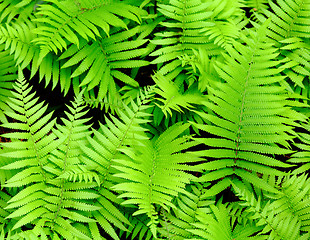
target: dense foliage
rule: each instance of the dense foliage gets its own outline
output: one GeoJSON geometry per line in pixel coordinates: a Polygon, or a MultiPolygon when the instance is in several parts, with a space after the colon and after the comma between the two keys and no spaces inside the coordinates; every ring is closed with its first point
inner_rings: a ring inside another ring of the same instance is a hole
{"type": "Polygon", "coordinates": [[[0,0],[0,118],[2,130],[0,156],[0,239],[69,239],[137,239],[141,240],[158,239],[182,240],[187,239],[228,240],[259,239],[282,240],[310,240],[310,180],[308,174],[310,167],[309,82],[310,70],[310,0],[51,0],[43,1],[21,0],[0,0]],[[53,106],[53,101],[66,96],[71,100],[66,106],[53,106]],[[43,84],[47,94],[39,94],[36,87],[43,84]],[[95,109],[100,112],[99,117],[92,115],[95,109]]]}

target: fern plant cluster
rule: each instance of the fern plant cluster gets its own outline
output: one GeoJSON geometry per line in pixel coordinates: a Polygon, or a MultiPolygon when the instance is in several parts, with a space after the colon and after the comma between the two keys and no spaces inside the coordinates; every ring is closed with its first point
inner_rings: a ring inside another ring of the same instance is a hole
{"type": "Polygon", "coordinates": [[[122,0],[53,0],[41,1],[19,0],[0,0],[0,119],[2,128],[0,155],[0,239],[15,240],[49,239],[53,240],[112,239],[230,240],[257,239],[280,240],[310,240],[310,130],[309,118],[310,32],[310,0],[122,0]],[[67,96],[71,99],[62,115],[47,103],[35,90],[40,83],[53,98],[67,96]],[[100,122],[92,114],[91,108],[97,108],[101,115],[100,122]]]}

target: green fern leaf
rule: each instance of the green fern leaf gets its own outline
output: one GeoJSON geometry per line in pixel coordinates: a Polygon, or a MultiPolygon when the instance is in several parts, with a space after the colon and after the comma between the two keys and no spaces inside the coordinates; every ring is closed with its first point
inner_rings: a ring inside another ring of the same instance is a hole
{"type": "MultiPolygon", "coordinates": [[[[300,235],[301,225],[300,219],[298,219],[298,212],[296,215],[291,212],[291,210],[286,211],[287,206],[288,202],[294,199],[295,195],[293,192],[296,188],[292,191],[287,188],[286,187],[293,182],[297,178],[292,178],[288,181],[293,180],[285,186],[289,201],[273,200],[278,194],[283,195],[279,192],[275,195],[265,194],[270,199],[261,199],[260,196],[257,200],[253,194],[240,183],[242,182],[236,182],[236,186],[233,183],[234,189],[242,201],[237,203],[245,208],[246,206],[246,211],[253,214],[247,216],[248,219],[254,220],[255,225],[263,227],[261,231],[258,235],[264,236],[268,236],[273,239],[286,239],[297,238],[297,240],[300,235]],[[243,188],[244,190],[239,189],[243,188]]],[[[301,182],[305,180],[305,178],[300,180],[301,182]]],[[[281,179],[277,182],[279,183],[282,181],[281,179]]],[[[280,187],[280,191],[282,190],[280,187]]]]}
{"type": "Polygon", "coordinates": [[[209,208],[210,205],[215,203],[214,197],[204,197],[203,195],[206,189],[209,184],[194,183],[187,186],[187,194],[180,194],[175,200],[176,204],[176,208],[171,210],[174,212],[162,212],[161,214],[163,217],[160,223],[163,227],[159,229],[159,233],[164,237],[168,238],[169,237],[175,240],[188,239],[194,235],[189,230],[194,228],[193,223],[197,223],[197,217],[201,214],[208,214],[211,212],[209,208]]]}
{"type": "MultiPolygon", "coordinates": [[[[285,219],[289,216],[292,215],[296,217],[294,220],[298,222],[294,223],[296,224],[300,223],[300,231],[308,231],[309,227],[308,227],[307,223],[310,217],[309,214],[308,204],[309,200],[308,193],[309,191],[307,186],[308,182],[307,175],[302,175],[298,177],[295,175],[291,176],[287,176],[283,178],[279,178],[276,183],[277,187],[280,191],[277,196],[273,197],[274,201],[271,204],[271,206],[281,219],[285,219]]],[[[291,235],[297,229],[290,229],[291,235]]]]}
{"type": "MultiPolygon", "coordinates": [[[[154,64],[163,63],[175,60],[185,54],[193,55],[192,49],[197,49],[202,45],[208,49],[213,49],[209,52],[215,51],[220,52],[220,48],[213,44],[201,31],[203,27],[209,24],[207,20],[213,13],[207,10],[209,4],[198,1],[193,1],[189,2],[184,0],[178,0],[174,1],[170,1],[169,4],[158,4],[160,11],[167,18],[160,24],[167,28],[167,31],[160,33],[155,33],[157,37],[150,42],[161,47],[159,49],[151,53],[151,56],[156,56],[157,58],[151,62],[154,64]]],[[[169,71],[169,72],[178,71],[181,67],[181,62],[179,66],[169,71]]],[[[160,71],[161,74],[166,75],[165,71],[160,71]]]]}
{"type": "Polygon", "coordinates": [[[121,32],[113,34],[110,38],[105,38],[89,44],[83,41],[80,49],[73,44],[64,54],[60,56],[60,59],[66,59],[65,64],[61,67],[64,69],[78,65],[70,77],[81,77],[81,86],[87,85],[88,86],[87,90],[90,90],[99,85],[98,99],[103,99],[108,93],[108,96],[112,94],[115,88],[114,78],[118,79],[133,86],[138,86],[138,83],[132,78],[118,70],[122,68],[136,68],[148,65],[149,61],[132,59],[145,55],[148,51],[147,47],[139,47],[147,41],[142,39],[130,41],[128,39],[136,34],[139,29],[137,27],[126,32],[121,32]]]}
{"type": "MultiPolygon", "coordinates": [[[[279,1],[275,3],[270,2],[270,6],[273,12],[266,9],[262,10],[263,15],[258,16],[259,21],[263,21],[267,18],[271,18],[271,23],[269,26],[268,34],[275,46],[281,49],[278,60],[283,60],[283,68],[287,68],[283,72],[292,82],[302,88],[304,89],[303,80],[310,70],[310,65],[308,64],[310,55],[309,50],[309,45],[306,43],[298,48],[294,46],[298,46],[298,42],[304,42],[303,39],[309,37],[309,31],[304,27],[307,25],[305,16],[308,16],[310,10],[308,4],[301,0],[299,1],[291,1],[279,1]],[[296,44],[292,44],[293,40],[296,44]]],[[[296,88],[293,85],[291,89],[296,88]]]]}
{"type": "Polygon", "coordinates": [[[119,159],[124,159],[122,152],[128,153],[128,149],[127,145],[131,146],[140,143],[141,139],[146,140],[145,132],[146,130],[142,125],[148,122],[149,115],[147,112],[149,99],[152,95],[151,89],[137,96],[137,103],[131,100],[131,107],[123,105],[123,110],[119,112],[120,120],[110,115],[111,120],[106,117],[106,125],[100,125],[100,129],[98,131],[94,130],[94,137],[87,137],[88,145],[81,145],[81,149],[87,157],[83,158],[82,160],[86,165],[91,166],[94,171],[96,171],[100,179],[100,187],[98,191],[100,196],[96,201],[96,206],[101,206],[100,210],[93,213],[93,217],[97,220],[101,227],[114,239],[119,239],[112,226],[112,224],[121,229],[126,230],[124,224],[129,225],[129,221],[124,216],[116,207],[118,205],[122,202],[109,188],[119,181],[113,176],[116,172],[113,166],[118,164],[119,159]]]}
{"type": "MultiPolygon", "coordinates": [[[[266,65],[262,65],[259,60],[260,56],[267,55],[267,49],[272,46],[259,39],[264,39],[264,25],[258,32],[254,43],[245,38],[248,48],[239,43],[235,43],[235,48],[227,48],[230,56],[225,57],[228,64],[219,64],[217,70],[226,83],[217,83],[210,90],[209,102],[204,103],[214,113],[203,113],[197,112],[208,124],[193,124],[200,129],[216,136],[215,138],[207,138],[204,143],[212,149],[204,150],[198,155],[207,157],[209,162],[205,164],[207,170],[218,168],[216,171],[207,172],[202,178],[212,180],[231,175],[234,172],[240,177],[252,183],[257,186],[264,187],[272,192],[272,187],[254,174],[249,172],[260,172],[264,170],[271,174],[283,174],[273,167],[290,167],[290,165],[276,159],[273,155],[283,155],[293,152],[280,146],[289,146],[288,141],[292,139],[287,133],[291,132],[296,120],[304,121],[304,117],[300,117],[292,118],[293,115],[284,113],[282,109],[287,109],[288,112],[293,111],[288,107],[284,107],[291,105],[285,99],[287,96],[281,87],[274,86],[274,79],[269,83],[263,83],[259,80],[262,78],[259,72],[264,70],[264,79],[267,75],[271,77],[278,73],[278,69],[273,69],[277,62],[272,61],[266,62],[266,65]],[[233,171],[227,171],[228,166],[233,171]],[[213,164],[212,159],[217,161],[213,164]],[[232,159],[235,165],[232,165],[232,159]],[[233,100],[230,96],[234,96],[233,100]],[[221,165],[220,161],[224,161],[221,165]],[[269,170],[265,169],[269,166],[269,170]]],[[[281,77],[276,79],[281,82],[281,77]]],[[[271,50],[268,54],[272,54],[271,50]]]]}
{"type": "MultiPolygon", "coordinates": [[[[255,225],[249,224],[245,226],[238,224],[235,226],[231,226],[228,209],[224,204],[219,204],[222,202],[218,202],[217,206],[213,205],[210,206],[211,213],[208,214],[204,213],[199,213],[197,217],[199,221],[191,225],[196,226],[196,229],[188,230],[194,234],[192,235],[197,235],[205,239],[215,240],[220,238],[225,239],[250,239],[252,235],[261,229],[261,227],[256,227],[255,225]]],[[[255,238],[255,235],[253,239],[262,239],[260,238],[255,238]]]]}
{"type": "Polygon", "coordinates": [[[186,153],[182,154],[178,152],[194,145],[194,143],[186,144],[186,138],[177,138],[178,135],[185,131],[188,125],[180,125],[178,124],[170,128],[153,142],[149,142],[137,155],[133,156],[134,160],[130,161],[118,161],[124,166],[116,166],[114,167],[122,172],[114,175],[130,181],[121,183],[111,187],[115,190],[126,192],[119,196],[130,198],[122,204],[137,204],[140,209],[133,214],[136,215],[146,213],[150,219],[149,223],[152,233],[156,236],[157,215],[153,204],[158,204],[165,208],[174,206],[171,202],[171,196],[176,196],[180,192],[184,192],[184,185],[190,181],[193,177],[182,171],[191,169],[179,164],[184,163],[195,162],[199,160],[192,155],[186,153]]]}
{"type": "MultiPolygon", "coordinates": [[[[60,142],[56,140],[56,136],[52,134],[46,135],[51,132],[56,120],[51,120],[52,113],[42,117],[47,107],[45,106],[42,111],[33,111],[38,100],[33,98],[34,94],[29,94],[31,89],[28,86],[23,78],[21,70],[20,70],[17,84],[14,88],[16,92],[11,92],[14,96],[8,104],[12,110],[8,112],[15,112],[15,116],[23,116],[18,118],[19,123],[5,123],[3,127],[19,130],[24,133],[9,134],[9,136],[3,135],[11,138],[12,142],[3,143],[3,146],[9,150],[3,153],[3,156],[10,158],[16,158],[20,154],[21,160],[12,163],[2,167],[4,169],[22,169],[28,166],[38,166],[38,168],[30,168],[34,171],[31,173],[27,172],[25,177],[15,177],[17,186],[25,185],[22,181],[24,178],[28,178],[26,184],[35,181],[36,177],[42,180],[46,180],[46,174],[43,168],[46,160],[47,154],[55,149],[60,142]],[[26,141],[20,144],[19,145],[20,140],[20,138],[26,141]]],[[[9,184],[13,184],[13,180],[7,183],[9,184]]]]}
{"type": "Polygon", "coordinates": [[[134,6],[123,3],[109,2],[92,2],[87,3],[83,2],[79,3],[75,3],[71,1],[62,1],[62,2],[51,0],[52,5],[46,3],[41,5],[37,14],[36,22],[41,23],[35,31],[40,36],[34,40],[36,44],[41,45],[41,51],[39,59],[39,63],[50,51],[54,51],[57,55],[58,50],[63,51],[63,49],[67,49],[68,42],[79,46],[79,36],[88,41],[89,37],[95,40],[96,37],[100,37],[100,29],[103,29],[106,35],[109,36],[110,32],[110,26],[121,27],[127,29],[127,24],[119,16],[141,23],[141,16],[146,14],[145,11],[134,6]]]}
{"type": "Polygon", "coordinates": [[[0,13],[1,11],[0,19],[0,23],[4,22],[9,23],[14,19],[22,18],[26,18],[30,16],[33,11],[37,3],[36,1],[20,0],[12,0],[14,1],[8,0],[4,0],[0,2],[0,13]]]}
{"type": "MultiPolygon", "coordinates": [[[[9,50],[5,50],[5,46],[2,45],[4,44],[0,44],[0,78],[1,78],[0,85],[0,94],[1,98],[0,103],[0,121],[3,123],[7,122],[6,116],[5,116],[3,112],[9,107],[5,103],[8,99],[8,97],[12,97],[11,91],[13,88],[13,82],[17,77],[17,67],[15,67],[15,62],[13,58],[10,54],[9,50]]],[[[2,42],[0,39],[0,43],[2,42]]]]}

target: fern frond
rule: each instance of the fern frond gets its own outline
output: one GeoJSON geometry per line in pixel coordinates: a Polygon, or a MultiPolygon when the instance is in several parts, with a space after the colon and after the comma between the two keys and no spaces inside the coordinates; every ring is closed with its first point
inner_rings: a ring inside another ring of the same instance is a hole
{"type": "MultiPolygon", "coordinates": [[[[309,37],[309,32],[306,27],[307,23],[307,17],[309,13],[309,5],[307,1],[301,0],[291,1],[288,0],[284,1],[278,1],[277,3],[269,2],[271,8],[275,13],[277,15],[272,15],[272,24],[270,25],[270,29],[273,33],[269,32],[270,36],[272,36],[278,40],[283,40],[283,37],[289,38],[290,37],[300,37],[305,38],[309,37]]],[[[269,14],[265,9],[264,13],[269,16],[269,14]]]]}
{"type": "Polygon", "coordinates": [[[93,178],[98,180],[95,173],[88,171],[81,160],[82,152],[79,145],[86,145],[86,137],[91,134],[90,127],[87,123],[90,119],[85,117],[86,112],[82,97],[83,92],[81,92],[72,103],[72,106],[68,106],[68,112],[65,112],[66,118],[62,118],[63,125],[57,124],[54,133],[62,142],[49,156],[49,162],[45,169],[52,176],[47,187],[43,190],[47,195],[44,199],[48,202],[47,206],[51,212],[46,224],[55,229],[61,235],[64,230],[70,230],[71,235],[85,239],[90,239],[90,232],[84,233],[69,222],[77,220],[88,223],[96,221],[88,217],[88,212],[94,211],[101,208],[93,205],[93,200],[100,196],[93,191],[93,178]],[[67,188],[68,182],[77,185],[85,181],[85,190],[81,191],[71,186],[71,190],[67,188]],[[79,182],[75,181],[77,177],[79,182]]]}
{"type": "Polygon", "coordinates": [[[160,222],[162,227],[158,229],[161,236],[169,239],[178,240],[185,239],[189,239],[194,236],[189,230],[194,228],[193,224],[198,222],[198,216],[211,213],[209,206],[215,203],[215,197],[207,197],[203,195],[209,183],[194,183],[186,186],[187,194],[181,194],[175,199],[176,204],[176,208],[171,210],[173,212],[163,212],[161,215],[163,216],[160,222]]]}
{"type": "MultiPolygon", "coordinates": [[[[14,87],[17,92],[12,92],[15,98],[9,105],[15,112],[8,112],[7,115],[13,117],[18,115],[17,120],[21,122],[12,123],[8,123],[7,127],[14,128],[20,132],[7,133],[13,142],[4,143],[4,148],[13,148],[19,158],[24,151],[25,157],[20,160],[12,163],[3,167],[5,169],[13,169],[17,168],[22,170],[7,181],[6,186],[12,187],[25,186],[23,190],[16,194],[10,201],[7,207],[9,209],[17,208],[7,217],[18,220],[11,230],[19,229],[25,225],[30,224],[34,224],[39,221],[44,221],[43,225],[48,228],[52,228],[62,236],[64,231],[68,231],[65,236],[72,240],[74,235],[84,239],[92,239],[70,224],[71,221],[93,222],[96,221],[82,214],[83,212],[98,210],[99,208],[91,204],[91,200],[100,196],[90,191],[71,190],[75,188],[69,184],[65,187],[65,179],[67,168],[81,163],[79,160],[81,152],[79,146],[90,132],[88,130],[89,126],[82,125],[89,120],[82,117],[87,113],[83,110],[81,93],[76,101],[66,114],[68,119],[63,119],[64,125],[57,124],[57,129],[51,129],[55,127],[55,121],[50,120],[51,114],[44,116],[43,115],[47,108],[43,103],[39,103],[37,98],[33,98],[35,94],[29,94],[30,91],[23,79],[18,81],[18,87],[14,87]],[[13,140],[23,138],[26,141],[13,140]]],[[[6,153],[2,153],[7,157],[14,157],[13,151],[6,153]]],[[[90,180],[81,173],[83,179],[90,180]]],[[[88,188],[93,187],[91,183],[88,183],[88,188]]]]}
{"type": "Polygon", "coordinates": [[[274,199],[270,206],[280,219],[284,219],[291,215],[296,217],[296,221],[300,224],[300,232],[309,232],[309,227],[308,223],[310,218],[309,203],[309,190],[308,188],[309,180],[305,174],[298,176],[297,175],[287,176],[283,178],[279,178],[276,182],[276,186],[279,191],[277,195],[271,197],[274,199]]]}
{"type": "Polygon", "coordinates": [[[164,75],[168,72],[176,72],[176,74],[182,71],[181,63],[178,58],[185,54],[192,55],[192,49],[198,49],[199,47],[203,47],[209,50],[209,55],[220,54],[221,49],[212,43],[201,31],[204,27],[210,25],[210,24],[207,20],[213,13],[207,10],[209,3],[203,3],[200,1],[195,1],[178,0],[174,1],[170,1],[169,4],[158,4],[159,8],[158,11],[165,15],[166,19],[160,24],[168,29],[166,32],[160,33],[156,33],[157,38],[156,38],[150,42],[161,47],[149,55],[158,57],[151,62],[154,64],[170,62],[176,67],[168,69],[160,69],[160,73],[164,75]]]}
{"type": "Polygon", "coordinates": [[[7,51],[14,56],[14,60],[15,65],[19,65],[23,69],[31,66],[31,74],[30,78],[33,78],[39,70],[39,82],[44,78],[47,86],[52,80],[52,88],[55,88],[57,84],[60,84],[62,90],[66,95],[71,85],[71,81],[70,77],[71,73],[71,70],[65,69],[61,69],[60,66],[64,61],[57,61],[57,56],[53,53],[47,54],[44,59],[39,61],[40,47],[35,45],[32,41],[38,36],[32,32],[37,26],[32,22],[33,18],[29,19],[19,19],[10,23],[0,27],[0,43],[5,43],[5,49],[9,49],[7,51]]]}
{"type": "Polygon", "coordinates": [[[249,21],[244,17],[244,12],[240,10],[244,7],[244,1],[235,0],[231,1],[227,0],[222,1],[214,1],[210,2],[207,11],[211,12],[212,14],[208,23],[208,25],[204,26],[201,30],[202,33],[210,39],[210,41],[224,49],[228,46],[232,44],[232,40],[239,39],[241,31],[249,21]]]}
{"type": "Polygon", "coordinates": [[[249,215],[249,219],[254,220],[255,225],[263,227],[262,231],[257,235],[262,236],[269,236],[270,239],[298,239],[298,237],[302,235],[300,231],[301,223],[298,218],[295,214],[286,214],[288,213],[285,209],[285,205],[282,209],[280,209],[282,204],[287,205],[282,200],[271,202],[260,198],[256,199],[253,193],[252,193],[246,189],[242,190],[240,189],[241,185],[234,185],[234,190],[239,198],[241,199],[241,202],[237,202],[243,207],[248,207],[245,211],[253,213],[249,215]]]}
{"type": "Polygon", "coordinates": [[[305,121],[305,116],[301,115],[290,108],[290,103],[286,100],[288,96],[282,87],[275,85],[284,79],[278,74],[281,70],[274,68],[280,63],[274,60],[264,61],[263,65],[260,60],[261,56],[271,56],[275,51],[270,44],[264,42],[264,26],[259,30],[254,41],[245,38],[247,46],[236,42],[233,48],[228,49],[230,56],[226,56],[226,64],[219,63],[217,68],[219,75],[227,82],[223,83],[217,82],[214,88],[210,88],[209,101],[204,104],[213,112],[207,113],[197,112],[207,124],[193,124],[200,129],[213,135],[214,137],[197,140],[211,148],[201,152],[200,156],[205,156],[209,161],[202,166],[208,171],[202,178],[210,181],[235,174],[247,181],[251,182],[255,185],[271,190],[269,185],[263,182],[254,172],[279,175],[284,174],[273,167],[290,167],[290,165],[278,160],[272,156],[288,154],[293,151],[287,149],[289,142],[294,138],[292,129],[296,121],[305,121]]]}
{"type": "Polygon", "coordinates": [[[12,141],[1,143],[3,147],[2,156],[11,161],[6,165],[2,166],[2,169],[9,170],[14,174],[11,178],[7,180],[5,186],[10,188],[14,188],[23,186],[23,190],[15,194],[15,196],[8,201],[7,209],[10,209],[11,213],[7,218],[12,218],[13,223],[10,230],[18,233],[21,226],[36,222],[39,218],[44,218],[50,213],[45,206],[44,196],[46,196],[42,191],[46,186],[45,184],[48,180],[50,176],[45,169],[47,162],[48,155],[60,144],[60,141],[52,131],[57,119],[52,119],[52,112],[45,115],[47,108],[44,102],[40,102],[34,97],[35,93],[31,93],[31,89],[24,79],[21,68],[19,68],[18,78],[14,86],[14,90],[11,91],[12,95],[7,103],[10,108],[4,113],[8,116],[17,121],[3,124],[3,127],[14,129],[14,132],[9,132],[2,135],[12,141]],[[12,171],[12,169],[18,169],[18,171],[12,171]],[[13,209],[17,207],[21,207],[18,209],[13,209]]]}
{"type": "Polygon", "coordinates": [[[56,140],[56,136],[51,132],[54,125],[55,125],[56,119],[52,119],[52,112],[44,116],[47,106],[42,102],[38,102],[38,98],[34,98],[34,93],[30,93],[31,89],[26,82],[22,74],[22,70],[20,68],[17,82],[12,93],[13,96],[7,103],[10,109],[4,113],[10,117],[17,120],[17,122],[9,123],[4,123],[2,126],[6,128],[17,130],[19,132],[5,133],[3,136],[12,140],[11,142],[7,142],[1,143],[3,147],[7,149],[7,151],[3,152],[1,156],[15,159],[18,158],[19,160],[3,166],[2,169],[19,169],[23,170],[13,177],[14,181],[8,181],[7,186],[15,187],[22,186],[35,180],[36,178],[46,182],[47,178],[44,168],[48,154],[56,148],[60,140],[56,140]],[[34,166],[31,171],[27,169],[32,166],[34,166]]]}
{"type": "MultiPolygon", "coordinates": [[[[307,26],[309,25],[307,18],[310,13],[309,2],[301,0],[294,1],[288,0],[283,1],[278,1],[275,3],[269,0],[270,7],[272,11],[263,9],[264,16],[259,16],[259,20],[262,21],[267,18],[271,18],[271,23],[268,28],[269,28],[267,33],[277,47],[281,49],[278,59],[283,61],[284,74],[297,86],[304,88],[303,81],[304,78],[310,74],[310,68],[309,61],[310,57],[309,44],[303,39],[309,38],[310,34],[307,26]],[[292,41],[299,42],[305,42],[296,49],[292,43],[292,41]]],[[[290,88],[294,89],[294,85],[290,88]]]]}
{"type": "Polygon", "coordinates": [[[5,22],[8,23],[12,21],[14,19],[25,19],[29,17],[35,9],[37,5],[38,5],[40,1],[36,0],[37,1],[21,0],[12,0],[14,1],[8,0],[3,0],[1,1],[0,2],[0,10],[1,14],[0,17],[0,21],[1,23],[5,22]]]}
{"type": "Polygon", "coordinates": [[[0,42],[5,42],[6,48],[10,48],[10,54],[14,54],[14,58],[16,62],[16,65],[20,65],[22,69],[29,65],[34,56],[39,53],[40,49],[31,42],[36,36],[35,34],[31,32],[36,27],[31,21],[27,19],[25,20],[21,20],[15,21],[0,27],[0,42]]]}
{"type": "Polygon", "coordinates": [[[117,160],[124,161],[124,153],[130,155],[132,150],[127,146],[132,146],[136,144],[140,144],[141,140],[148,139],[145,135],[146,129],[142,126],[149,121],[150,114],[146,112],[150,106],[147,105],[152,95],[152,88],[138,95],[136,102],[131,101],[131,108],[123,103],[123,110],[118,111],[120,119],[110,116],[111,120],[106,117],[106,125],[101,124],[99,130],[94,130],[94,137],[87,137],[88,145],[81,145],[81,149],[87,157],[83,157],[82,161],[96,171],[100,179],[100,187],[97,189],[100,196],[96,201],[96,206],[101,206],[100,210],[93,213],[93,217],[97,220],[99,225],[114,239],[119,239],[112,225],[116,226],[124,231],[127,230],[123,224],[130,225],[129,221],[126,218],[117,208],[116,206],[122,202],[117,197],[115,193],[110,190],[110,187],[121,181],[112,175],[116,173],[114,166],[119,165],[117,160]]]}
{"type": "Polygon", "coordinates": [[[261,230],[262,228],[253,224],[241,225],[242,224],[231,225],[229,213],[229,208],[227,208],[226,204],[222,204],[220,200],[217,205],[212,205],[209,207],[211,211],[210,213],[199,213],[197,217],[197,223],[193,223],[192,225],[195,226],[195,229],[191,229],[189,230],[193,235],[200,236],[200,239],[211,239],[209,240],[226,239],[228,240],[233,239],[239,240],[244,239],[264,239],[260,236],[251,236],[261,230]]]}
{"type": "Polygon", "coordinates": [[[13,58],[14,57],[10,55],[10,50],[5,50],[5,48],[4,44],[0,44],[0,120],[2,123],[7,122],[7,119],[3,112],[8,108],[6,102],[8,99],[8,97],[12,97],[11,91],[13,88],[13,82],[17,77],[17,67],[15,66],[15,62],[13,58]]]}
{"type": "Polygon", "coordinates": [[[178,153],[196,144],[192,142],[188,142],[188,137],[178,138],[178,136],[188,128],[188,124],[181,125],[176,123],[173,127],[167,129],[163,134],[151,141],[145,140],[138,153],[128,154],[132,159],[131,161],[118,161],[122,166],[113,166],[121,172],[113,175],[127,180],[112,187],[112,189],[119,191],[125,191],[119,196],[125,198],[129,198],[122,203],[125,204],[138,204],[139,210],[134,213],[134,215],[143,214],[147,214],[150,219],[149,226],[155,237],[157,235],[156,226],[158,222],[158,216],[154,205],[157,204],[164,208],[171,207],[176,207],[171,202],[173,196],[177,196],[178,193],[185,193],[184,187],[186,183],[189,183],[193,176],[184,171],[196,168],[186,165],[200,160],[194,156],[188,153],[178,153]]]}
{"type": "Polygon", "coordinates": [[[34,40],[36,44],[40,45],[41,51],[39,61],[50,51],[54,51],[56,54],[60,51],[67,49],[68,44],[72,43],[78,46],[80,42],[79,38],[81,37],[86,40],[90,38],[94,40],[98,37],[102,37],[100,35],[101,28],[108,37],[110,33],[110,26],[121,27],[127,29],[127,25],[122,18],[128,19],[141,23],[141,15],[145,14],[144,10],[134,6],[123,3],[104,1],[100,2],[92,1],[87,2],[85,1],[79,2],[50,0],[40,6],[39,10],[36,14],[37,17],[36,22],[41,23],[39,27],[34,31],[40,36],[34,40]]]}
{"type": "Polygon", "coordinates": [[[80,77],[81,81],[80,86],[86,85],[88,91],[99,85],[98,99],[103,99],[107,94],[111,95],[115,92],[116,86],[114,79],[117,79],[129,85],[136,87],[139,85],[134,79],[120,71],[118,69],[127,68],[136,68],[150,64],[144,60],[135,60],[136,57],[140,57],[148,52],[148,48],[141,46],[148,41],[144,39],[140,39],[129,41],[128,39],[132,37],[138,33],[139,28],[137,27],[127,31],[111,34],[110,38],[105,38],[91,43],[81,42],[80,48],[73,44],[65,53],[61,55],[59,59],[66,59],[65,64],[61,66],[63,69],[70,68],[74,66],[77,66],[70,77],[80,77]]]}

